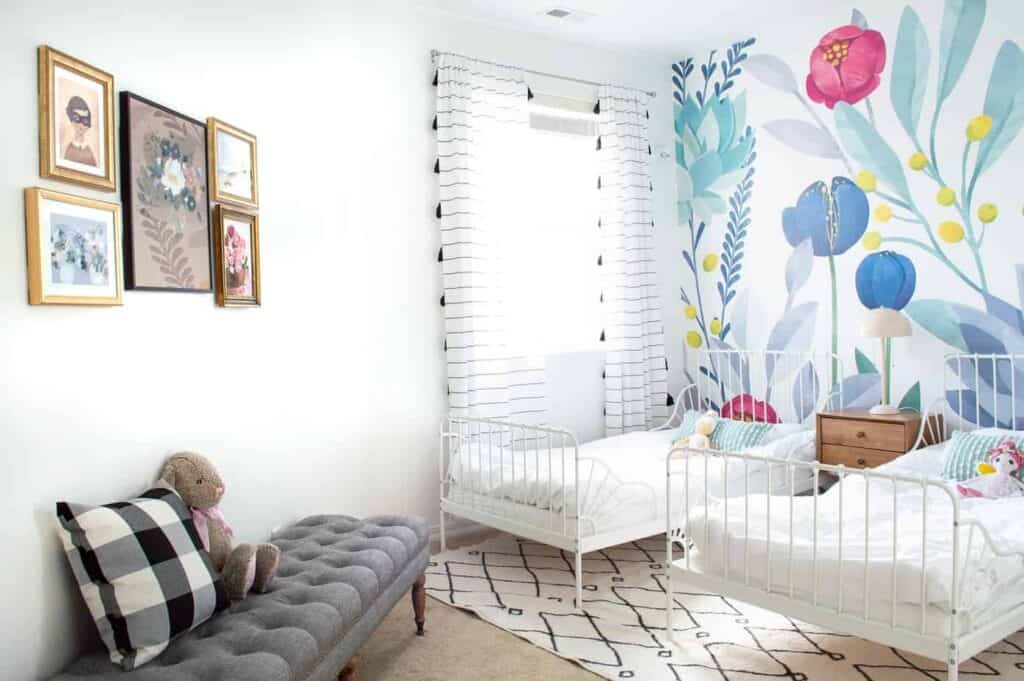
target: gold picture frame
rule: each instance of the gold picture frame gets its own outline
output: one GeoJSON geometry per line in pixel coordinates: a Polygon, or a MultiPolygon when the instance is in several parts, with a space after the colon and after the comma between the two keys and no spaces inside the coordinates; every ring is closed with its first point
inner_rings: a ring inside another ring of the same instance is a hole
{"type": "Polygon", "coordinates": [[[114,306],[122,304],[121,211],[119,204],[68,194],[38,187],[25,188],[27,267],[29,304],[103,305],[114,306]]]}
{"type": "Polygon", "coordinates": [[[214,214],[214,247],[216,278],[216,304],[223,307],[257,307],[261,305],[261,272],[259,242],[259,218],[257,214],[238,210],[217,204],[214,214]]]}
{"type": "Polygon", "coordinates": [[[114,135],[114,77],[108,73],[44,45],[38,48],[39,154],[40,178],[60,180],[104,191],[116,191],[116,153],[114,135]]]}
{"type": "Polygon", "coordinates": [[[258,187],[257,140],[254,135],[213,117],[208,117],[207,123],[210,196],[212,202],[233,204],[251,210],[258,209],[258,187]]]}

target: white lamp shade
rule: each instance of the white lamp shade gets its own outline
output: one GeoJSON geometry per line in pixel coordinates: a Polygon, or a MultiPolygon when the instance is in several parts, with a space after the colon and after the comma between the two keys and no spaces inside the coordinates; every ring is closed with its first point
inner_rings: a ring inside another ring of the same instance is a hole
{"type": "Polygon", "coordinates": [[[880,307],[866,312],[862,320],[861,329],[862,336],[870,338],[885,338],[904,337],[912,335],[912,328],[907,318],[898,311],[888,308],[880,307]]]}

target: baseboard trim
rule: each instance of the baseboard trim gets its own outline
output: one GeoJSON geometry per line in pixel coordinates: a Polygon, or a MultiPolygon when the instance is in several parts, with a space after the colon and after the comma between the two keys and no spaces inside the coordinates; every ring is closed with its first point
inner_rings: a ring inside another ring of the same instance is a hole
{"type": "MultiPolygon", "coordinates": [[[[470,520],[453,516],[448,516],[445,523],[446,535],[447,539],[457,539],[466,536],[479,533],[489,529],[485,526],[470,520]]],[[[440,543],[440,523],[435,523],[430,530],[430,538],[432,543],[440,543]]]]}

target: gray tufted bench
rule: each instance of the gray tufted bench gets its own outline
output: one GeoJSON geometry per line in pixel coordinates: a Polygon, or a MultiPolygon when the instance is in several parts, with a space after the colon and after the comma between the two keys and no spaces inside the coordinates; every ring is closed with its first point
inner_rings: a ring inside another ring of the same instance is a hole
{"type": "Polygon", "coordinates": [[[52,681],[333,681],[354,653],[406,592],[412,590],[416,625],[422,635],[424,602],[423,575],[429,559],[429,528],[425,518],[386,515],[362,520],[345,516],[310,516],[275,534],[271,541],[282,549],[278,573],[267,593],[253,594],[174,642],[156,659],[131,672],[124,672],[110,662],[106,650],[93,652],[75,661],[52,681]]]}

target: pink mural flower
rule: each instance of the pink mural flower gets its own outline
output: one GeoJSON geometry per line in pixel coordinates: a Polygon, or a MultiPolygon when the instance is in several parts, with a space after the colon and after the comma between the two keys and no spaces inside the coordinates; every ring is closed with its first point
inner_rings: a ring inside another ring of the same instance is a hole
{"type": "Polygon", "coordinates": [[[727,419],[772,423],[780,423],[781,421],[775,409],[765,401],[755,399],[751,394],[742,394],[734,397],[722,406],[721,417],[727,419]]]}
{"type": "Polygon", "coordinates": [[[839,100],[853,104],[863,99],[874,91],[880,83],[879,75],[884,69],[886,61],[886,47],[884,38],[878,31],[862,29],[854,25],[846,25],[835,29],[823,36],[818,45],[812,52],[810,58],[810,71],[806,80],[806,90],[809,98],[818,103],[823,103],[831,110],[839,100]]]}

